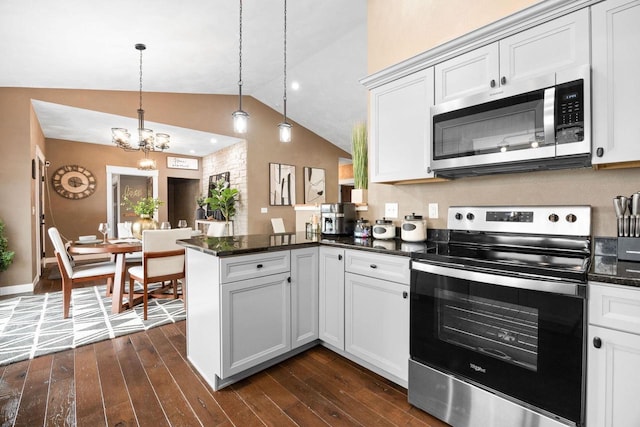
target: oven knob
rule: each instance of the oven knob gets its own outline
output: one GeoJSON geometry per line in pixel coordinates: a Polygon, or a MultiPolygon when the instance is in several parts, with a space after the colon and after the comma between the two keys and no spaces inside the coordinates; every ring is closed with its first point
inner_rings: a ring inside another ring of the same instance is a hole
{"type": "Polygon", "coordinates": [[[577,219],[576,215],[572,214],[568,214],[566,217],[566,221],[570,223],[573,223],[577,221],[577,219]]]}
{"type": "Polygon", "coordinates": [[[466,218],[470,221],[474,220],[475,216],[473,213],[467,213],[466,218]]]}
{"type": "Polygon", "coordinates": [[[559,221],[559,216],[556,214],[550,214],[548,218],[550,222],[555,223],[559,221]]]}
{"type": "Polygon", "coordinates": [[[463,219],[463,215],[459,212],[455,214],[455,219],[457,220],[461,220],[463,219]]]}

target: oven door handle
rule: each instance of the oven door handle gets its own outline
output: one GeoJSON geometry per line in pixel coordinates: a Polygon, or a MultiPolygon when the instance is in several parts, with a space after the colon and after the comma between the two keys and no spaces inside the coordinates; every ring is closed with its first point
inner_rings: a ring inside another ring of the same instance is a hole
{"type": "Polygon", "coordinates": [[[420,261],[421,262],[412,261],[411,268],[415,270],[433,274],[478,282],[498,285],[515,288],[549,292],[557,294],[577,296],[584,297],[584,286],[579,284],[568,282],[557,282],[545,280],[538,280],[521,277],[507,276],[482,272],[460,268],[454,268],[436,265],[420,261]]]}

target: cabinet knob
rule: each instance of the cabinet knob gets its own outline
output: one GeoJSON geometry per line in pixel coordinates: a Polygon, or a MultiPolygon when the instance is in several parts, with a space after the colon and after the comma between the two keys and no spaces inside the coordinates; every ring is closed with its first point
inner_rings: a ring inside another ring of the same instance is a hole
{"type": "Polygon", "coordinates": [[[342,260],[343,256],[342,258],[342,255],[338,255],[338,260],[342,260]]]}
{"type": "Polygon", "coordinates": [[[500,81],[502,85],[506,84],[507,80],[505,76],[502,76],[500,81]]]}
{"type": "Polygon", "coordinates": [[[257,267],[259,269],[263,268],[263,264],[257,264],[256,268],[257,267]]]}
{"type": "Polygon", "coordinates": [[[595,337],[593,340],[593,344],[595,348],[601,348],[602,344],[602,342],[600,338],[599,337],[595,337]]]}
{"type": "Polygon", "coordinates": [[[408,297],[408,293],[407,291],[403,291],[402,295],[404,299],[407,299],[408,297]]]}
{"type": "Polygon", "coordinates": [[[370,264],[370,268],[375,269],[377,268],[377,265],[375,264],[370,264]]]}
{"type": "Polygon", "coordinates": [[[491,88],[495,88],[496,87],[496,83],[495,79],[492,79],[490,82],[490,86],[491,88]]]}
{"type": "Polygon", "coordinates": [[[604,149],[602,147],[598,147],[596,151],[597,158],[598,157],[603,157],[604,153],[604,149]]]}
{"type": "Polygon", "coordinates": [[[287,280],[288,283],[291,283],[291,277],[288,277],[287,280]]]}

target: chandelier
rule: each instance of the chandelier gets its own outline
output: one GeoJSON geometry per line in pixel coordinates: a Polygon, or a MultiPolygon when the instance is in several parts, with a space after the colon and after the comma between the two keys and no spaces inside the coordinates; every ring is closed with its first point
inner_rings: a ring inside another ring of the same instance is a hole
{"type": "Polygon", "coordinates": [[[158,150],[162,151],[169,148],[170,135],[165,133],[158,133],[154,134],[153,130],[145,128],[144,123],[144,110],[142,107],[142,53],[146,48],[145,44],[137,43],[134,48],[140,52],[139,67],[139,108],[137,111],[138,121],[137,138],[131,139],[131,135],[127,129],[123,128],[112,128],[112,140],[115,145],[126,151],[143,151],[145,156],[139,163],[139,169],[155,169],[155,161],[149,158],[149,152],[158,150]]]}
{"type": "Polygon", "coordinates": [[[242,37],[242,0],[240,0],[239,17],[240,17],[239,24],[239,78],[238,82],[239,92],[239,106],[238,110],[232,113],[234,129],[235,133],[243,134],[247,132],[249,114],[242,110],[242,37]]]}
{"type": "Polygon", "coordinates": [[[292,125],[287,122],[286,112],[287,92],[287,76],[286,71],[287,49],[287,0],[284,0],[284,77],[283,112],[283,121],[278,125],[279,129],[279,138],[280,142],[291,142],[291,133],[292,125]]]}

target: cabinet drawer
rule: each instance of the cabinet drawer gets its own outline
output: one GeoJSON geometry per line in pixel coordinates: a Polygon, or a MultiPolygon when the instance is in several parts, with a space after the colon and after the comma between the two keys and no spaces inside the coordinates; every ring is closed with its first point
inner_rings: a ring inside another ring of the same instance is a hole
{"type": "Polygon", "coordinates": [[[345,271],[357,274],[365,275],[383,280],[388,280],[403,284],[409,284],[410,278],[410,271],[409,267],[410,259],[407,257],[391,255],[378,254],[367,251],[347,250],[345,254],[345,271]]]}
{"type": "Polygon", "coordinates": [[[640,334],[640,289],[621,286],[589,283],[589,323],[596,325],[633,333],[640,334]]]}
{"type": "Polygon", "coordinates": [[[290,271],[290,251],[278,251],[276,252],[263,252],[256,254],[224,258],[221,258],[221,283],[226,283],[274,274],[282,273],[290,271]]]}

